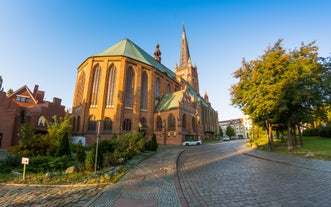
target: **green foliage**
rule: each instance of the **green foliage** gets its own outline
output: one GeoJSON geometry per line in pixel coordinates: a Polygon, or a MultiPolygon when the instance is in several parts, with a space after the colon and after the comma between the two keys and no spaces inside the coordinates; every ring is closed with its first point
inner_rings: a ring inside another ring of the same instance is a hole
{"type": "Polygon", "coordinates": [[[219,134],[222,138],[224,135],[224,134],[223,130],[219,125],[219,134]]]}
{"type": "Polygon", "coordinates": [[[226,135],[230,137],[237,135],[235,133],[235,131],[231,126],[227,126],[226,131],[226,135]]]}
{"type": "Polygon", "coordinates": [[[76,152],[76,160],[80,162],[80,163],[84,163],[86,158],[85,149],[83,148],[81,140],[79,140],[78,144],[77,144],[75,152],[76,152]]]}
{"type": "Polygon", "coordinates": [[[21,139],[23,141],[28,140],[34,136],[35,134],[35,130],[33,125],[29,123],[26,123],[21,126],[21,127],[18,131],[18,135],[21,139]]]}
{"type": "MultiPolygon", "coordinates": [[[[331,79],[330,70],[324,62],[320,62],[318,56],[318,47],[314,45],[316,43],[303,44],[298,48],[287,51],[282,45],[283,40],[279,40],[272,46],[268,47],[264,54],[257,59],[249,61],[243,60],[242,65],[238,70],[234,72],[234,77],[239,79],[239,83],[231,87],[232,104],[240,108],[246,114],[250,116],[254,123],[262,126],[266,126],[266,120],[270,124],[274,123],[277,124],[282,123],[287,125],[289,129],[302,122],[304,123],[313,121],[315,117],[326,117],[325,104],[330,101],[330,84],[331,79]]],[[[291,139],[291,134],[289,134],[289,140],[291,139]]],[[[293,143],[290,140],[289,144],[293,143]]]]}
{"type": "Polygon", "coordinates": [[[150,149],[152,151],[157,151],[158,145],[156,138],[156,136],[154,133],[151,140],[150,149]]]}
{"type": "Polygon", "coordinates": [[[71,157],[70,146],[68,137],[68,133],[66,132],[61,136],[60,140],[59,145],[57,149],[56,156],[59,157],[66,156],[64,155],[71,157]]]}
{"type": "MultiPolygon", "coordinates": [[[[85,161],[85,167],[87,171],[91,172],[95,170],[95,166],[96,148],[96,142],[91,148],[90,152],[88,154],[85,161]]],[[[98,170],[103,168],[103,152],[102,154],[101,149],[98,145],[97,165],[97,170],[98,170]]]]}
{"type": "Polygon", "coordinates": [[[0,174],[10,173],[12,170],[21,166],[21,158],[18,156],[11,153],[10,152],[4,160],[0,160],[0,174]]]}
{"type": "Polygon", "coordinates": [[[57,147],[53,141],[48,138],[50,137],[40,134],[33,134],[32,137],[26,138],[23,139],[19,141],[18,145],[10,147],[8,150],[20,156],[24,157],[43,156],[49,155],[53,155],[57,147]]]}
{"type": "Polygon", "coordinates": [[[68,137],[71,137],[71,128],[72,130],[71,121],[72,117],[68,112],[67,114],[66,112],[65,117],[61,118],[63,117],[57,118],[59,117],[55,116],[54,117],[53,123],[47,123],[47,132],[48,130],[47,136],[51,139],[58,143],[63,135],[63,134],[67,132],[68,133],[68,137]]]}
{"type": "Polygon", "coordinates": [[[303,135],[306,136],[319,136],[329,138],[331,138],[331,125],[326,125],[328,126],[322,126],[315,128],[310,128],[303,131],[303,135]]]}
{"type": "Polygon", "coordinates": [[[67,156],[57,157],[53,157],[37,156],[39,157],[34,157],[30,158],[29,164],[26,168],[30,171],[28,172],[38,173],[53,172],[57,172],[62,171],[69,167],[69,166],[74,165],[74,163],[71,158],[67,156]]]}

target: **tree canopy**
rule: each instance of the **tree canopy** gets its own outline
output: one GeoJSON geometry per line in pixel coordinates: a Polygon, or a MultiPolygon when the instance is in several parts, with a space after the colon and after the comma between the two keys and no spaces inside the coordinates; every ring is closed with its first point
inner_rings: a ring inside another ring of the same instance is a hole
{"type": "MultiPolygon", "coordinates": [[[[327,117],[323,108],[330,100],[330,70],[327,66],[328,60],[321,61],[318,55],[318,48],[314,42],[307,44],[302,43],[300,47],[292,50],[286,50],[282,45],[283,40],[279,39],[273,46],[269,46],[263,55],[255,60],[247,61],[243,59],[241,67],[233,73],[235,78],[240,79],[238,83],[231,86],[231,100],[233,105],[239,108],[246,114],[250,116],[253,122],[270,130],[271,124],[283,124],[287,125],[289,131],[295,125],[304,122],[312,121],[317,114],[322,117],[327,117]]],[[[291,133],[289,133],[289,140],[291,143],[291,133]]],[[[288,141],[289,147],[289,151],[291,151],[291,145],[288,141]]]]}

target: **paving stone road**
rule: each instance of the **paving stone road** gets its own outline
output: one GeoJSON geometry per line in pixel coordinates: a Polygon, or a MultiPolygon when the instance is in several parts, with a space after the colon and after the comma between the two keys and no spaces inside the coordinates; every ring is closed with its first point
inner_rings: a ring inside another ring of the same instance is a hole
{"type": "Polygon", "coordinates": [[[304,206],[311,207],[315,206],[322,207],[327,207],[331,206],[331,162],[300,158],[255,150],[249,151],[244,146],[245,140],[236,140],[238,141],[222,142],[188,148],[179,158],[178,172],[184,195],[189,206],[207,206],[211,207],[228,206],[255,206],[289,207],[304,206]]]}

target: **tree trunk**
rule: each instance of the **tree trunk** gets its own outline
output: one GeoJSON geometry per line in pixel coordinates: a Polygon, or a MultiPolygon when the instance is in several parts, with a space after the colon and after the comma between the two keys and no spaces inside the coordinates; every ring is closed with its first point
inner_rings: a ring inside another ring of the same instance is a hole
{"type": "Polygon", "coordinates": [[[300,140],[300,146],[303,147],[303,142],[301,130],[299,123],[297,126],[298,127],[298,131],[300,140]]]}
{"type": "Polygon", "coordinates": [[[268,138],[268,142],[269,150],[272,150],[272,123],[271,125],[270,120],[268,117],[266,121],[266,126],[268,138]]]}
{"type": "Polygon", "coordinates": [[[286,121],[289,123],[287,123],[288,133],[287,141],[288,147],[288,152],[293,152],[293,146],[292,139],[291,126],[291,122],[290,120],[286,121]]]}

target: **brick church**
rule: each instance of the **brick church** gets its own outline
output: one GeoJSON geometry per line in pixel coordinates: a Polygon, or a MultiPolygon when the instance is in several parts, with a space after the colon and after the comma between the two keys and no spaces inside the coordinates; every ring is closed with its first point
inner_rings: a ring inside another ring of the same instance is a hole
{"type": "Polygon", "coordinates": [[[82,136],[86,138],[86,144],[92,144],[96,139],[96,134],[100,134],[101,139],[109,139],[115,134],[120,134],[140,129],[144,131],[148,138],[155,134],[159,144],[181,144],[184,140],[191,139],[202,140],[211,138],[218,132],[218,113],[212,107],[206,92],[203,98],[199,91],[199,83],[197,67],[192,65],[185,30],[183,26],[180,53],[180,64],[175,66],[174,72],[161,63],[161,52],[157,43],[154,53],[154,58],[129,39],[125,39],[98,54],[88,57],[78,68],[73,104],[73,136],[82,136]]]}

